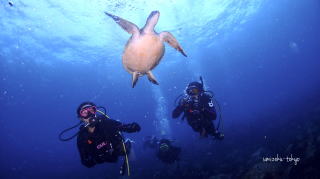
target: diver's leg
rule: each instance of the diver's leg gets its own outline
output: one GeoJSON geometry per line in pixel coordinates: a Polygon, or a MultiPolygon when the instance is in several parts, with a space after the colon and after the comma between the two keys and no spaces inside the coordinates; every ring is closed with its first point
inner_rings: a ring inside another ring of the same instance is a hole
{"type": "Polygon", "coordinates": [[[120,175],[124,175],[126,172],[127,167],[126,160],[124,157],[123,162],[123,163],[121,167],[120,168],[120,175]]]}
{"type": "Polygon", "coordinates": [[[188,123],[192,128],[195,132],[199,132],[201,136],[202,128],[198,120],[196,119],[188,119],[188,123]]]}
{"type": "Polygon", "coordinates": [[[201,118],[198,122],[199,127],[200,126],[199,128],[201,129],[200,132],[200,136],[202,137],[206,137],[204,138],[208,137],[208,135],[210,132],[210,130],[208,126],[209,126],[206,119],[201,118]]]}
{"type": "Polygon", "coordinates": [[[208,134],[213,135],[211,136],[215,136],[217,132],[217,131],[212,121],[209,122],[208,120],[205,125],[205,127],[207,130],[208,134]]]}
{"type": "Polygon", "coordinates": [[[215,127],[213,123],[213,121],[209,121],[209,119],[206,127],[207,127],[208,134],[209,134],[214,137],[221,140],[224,138],[224,135],[218,131],[215,127]]]}

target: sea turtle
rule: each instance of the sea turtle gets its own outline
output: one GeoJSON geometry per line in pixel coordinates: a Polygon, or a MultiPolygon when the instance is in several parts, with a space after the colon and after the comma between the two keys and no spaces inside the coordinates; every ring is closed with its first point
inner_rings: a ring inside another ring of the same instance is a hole
{"type": "Polygon", "coordinates": [[[132,35],[128,41],[125,47],[122,58],[123,66],[128,72],[132,74],[132,89],[136,85],[137,81],[140,76],[147,75],[150,82],[159,85],[151,71],[154,68],[158,65],[160,61],[164,54],[165,48],[163,42],[166,42],[174,48],[182,53],[185,57],[187,56],[173,35],[169,32],[163,31],[165,32],[158,33],[153,30],[158,21],[160,15],[160,11],[152,11],[149,16],[144,27],[140,29],[134,24],[128,21],[117,16],[111,14],[107,12],[104,13],[111,18],[126,31],[132,35]]]}

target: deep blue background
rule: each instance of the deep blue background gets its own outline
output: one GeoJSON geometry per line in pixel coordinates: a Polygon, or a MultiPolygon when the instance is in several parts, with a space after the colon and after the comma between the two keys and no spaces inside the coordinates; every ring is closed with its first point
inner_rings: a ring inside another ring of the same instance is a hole
{"type": "MultiPolygon", "coordinates": [[[[135,121],[142,125],[141,133],[124,135],[136,141],[134,148],[136,157],[132,164],[133,173],[137,178],[144,173],[155,173],[165,166],[155,159],[152,151],[144,151],[141,146],[143,136],[151,135],[160,136],[159,127],[155,125],[155,121],[162,120],[156,115],[159,105],[166,106],[162,114],[169,120],[168,137],[177,140],[176,145],[183,147],[182,166],[197,162],[200,168],[211,162],[212,171],[216,165],[226,165],[233,166],[232,162],[238,163],[237,158],[242,158],[262,147],[270,149],[274,154],[281,153],[281,145],[286,145],[298,131],[296,125],[308,119],[307,113],[320,107],[319,97],[320,83],[319,73],[320,65],[320,23],[320,2],[315,0],[298,1],[282,0],[278,1],[264,1],[257,11],[245,23],[237,24],[236,30],[223,32],[215,39],[217,42],[208,47],[205,40],[196,44],[197,48],[192,48],[193,39],[189,39],[180,34],[181,43],[190,57],[186,59],[166,46],[168,53],[164,57],[165,61],[156,68],[154,73],[159,80],[161,86],[154,86],[144,77],[140,79],[135,89],[130,89],[131,78],[121,66],[120,59],[121,51],[116,52],[117,63],[112,64],[99,60],[86,63],[78,63],[66,61],[54,61],[49,65],[38,63],[32,57],[51,61],[49,54],[64,47],[64,41],[44,42],[50,44],[50,48],[45,52],[31,51],[23,54],[11,46],[19,36],[7,36],[4,32],[0,37],[0,81],[1,86],[0,103],[1,110],[0,115],[0,174],[1,178],[25,178],[44,177],[87,178],[92,177],[101,178],[118,176],[118,168],[120,164],[105,164],[88,169],[81,165],[75,139],[69,142],[60,142],[57,137],[60,131],[77,123],[75,111],[80,102],[89,100],[107,108],[108,115],[125,123],[135,121]],[[182,93],[188,82],[198,80],[198,75],[202,75],[208,88],[214,92],[222,107],[224,132],[226,137],[224,141],[220,142],[199,138],[198,134],[193,132],[186,122],[171,119],[171,112],[175,98],[182,93]],[[163,97],[164,102],[159,103],[158,97],[163,97]],[[172,66],[169,62],[173,59],[177,59],[172,66]]],[[[1,13],[10,13],[10,9],[5,2],[1,2],[1,13]]],[[[123,33],[124,38],[119,37],[124,43],[129,36],[123,33]]],[[[65,45],[77,52],[77,46],[65,45]]],[[[116,24],[109,21],[110,26],[117,28],[116,24]]],[[[0,22],[1,27],[10,26],[0,22]]],[[[191,34],[193,29],[187,29],[191,34]]]]}

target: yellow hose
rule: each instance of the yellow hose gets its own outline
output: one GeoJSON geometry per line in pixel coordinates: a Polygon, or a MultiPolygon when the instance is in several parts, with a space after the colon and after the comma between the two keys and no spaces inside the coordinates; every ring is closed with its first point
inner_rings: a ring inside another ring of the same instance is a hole
{"type": "MultiPolygon", "coordinates": [[[[125,145],[123,140],[122,139],[123,150],[124,148],[125,157],[127,168],[128,176],[130,176],[130,170],[128,156],[127,154],[125,145]]],[[[121,135],[121,134],[119,131],[120,135],[121,135]]]]}
{"type": "Polygon", "coordinates": [[[96,111],[103,115],[109,119],[111,119],[108,115],[103,112],[99,110],[96,111]]]}

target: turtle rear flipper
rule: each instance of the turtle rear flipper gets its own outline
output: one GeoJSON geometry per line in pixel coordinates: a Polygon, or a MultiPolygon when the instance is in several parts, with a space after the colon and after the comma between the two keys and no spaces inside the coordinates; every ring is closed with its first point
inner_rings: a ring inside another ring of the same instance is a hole
{"type": "Polygon", "coordinates": [[[151,71],[149,71],[146,73],[149,80],[151,82],[154,84],[159,85],[159,84],[156,79],[154,75],[153,75],[151,71]]]}
{"type": "Polygon", "coordinates": [[[137,72],[133,72],[132,77],[132,88],[134,88],[137,82],[139,77],[139,73],[137,72]]]}

